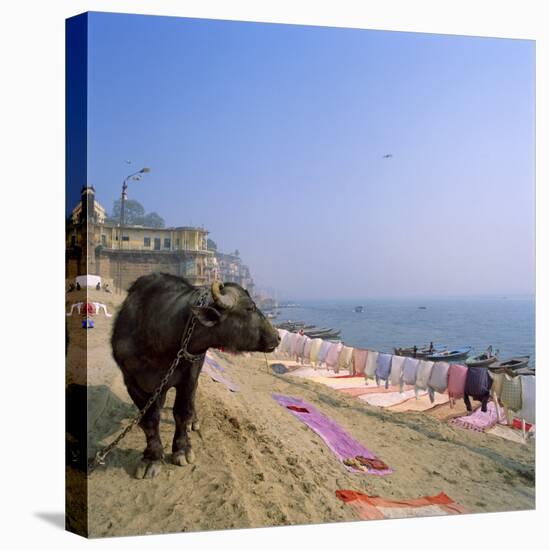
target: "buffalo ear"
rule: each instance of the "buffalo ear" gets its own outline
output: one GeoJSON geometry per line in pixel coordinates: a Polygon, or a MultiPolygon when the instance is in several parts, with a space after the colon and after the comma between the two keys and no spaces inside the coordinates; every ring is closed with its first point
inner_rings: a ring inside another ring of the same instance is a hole
{"type": "Polygon", "coordinates": [[[207,327],[212,327],[220,323],[221,318],[221,314],[215,309],[210,307],[192,307],[192,312],[201,324],[207,327]]]}

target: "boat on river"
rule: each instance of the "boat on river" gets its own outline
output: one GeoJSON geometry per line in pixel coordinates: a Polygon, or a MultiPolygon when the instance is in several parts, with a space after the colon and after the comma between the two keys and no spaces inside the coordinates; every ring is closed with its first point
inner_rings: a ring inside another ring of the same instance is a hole
{"type": "Polygon", "coordinates": [[[434,353],[427,355],[426,358],[431,361],[450,361],[462,359],[466,358],[472,349],[472,347],[468,346],[466,347],[434,353]]]}

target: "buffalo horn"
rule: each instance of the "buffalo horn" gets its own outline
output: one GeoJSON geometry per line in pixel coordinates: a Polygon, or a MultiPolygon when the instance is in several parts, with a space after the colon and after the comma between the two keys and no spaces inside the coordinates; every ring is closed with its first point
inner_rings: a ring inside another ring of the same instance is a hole
{"type": "Polygon", "coordinates": [[[223,293],[224,285],[219,281],[214,281],[211,286],[211,292],[213,297],[216,304],[225,309],[230,309],[235,306],[235,302],[234,297],[227,293],[228,294],[223,293]]]}

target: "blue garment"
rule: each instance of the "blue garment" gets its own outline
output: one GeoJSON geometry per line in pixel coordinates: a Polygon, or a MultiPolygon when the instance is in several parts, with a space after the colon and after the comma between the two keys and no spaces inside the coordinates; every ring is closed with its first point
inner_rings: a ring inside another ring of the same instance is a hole
{"type": "Polygon", "coordinates": [[[379,353],[377,360],[377,365],[375,374],[376,382],[379,387],[380,381],[385,380],[385,388],[388,388],[389,384],[389,378],[391,370],[392,355],[390,354],[379,353]]]}

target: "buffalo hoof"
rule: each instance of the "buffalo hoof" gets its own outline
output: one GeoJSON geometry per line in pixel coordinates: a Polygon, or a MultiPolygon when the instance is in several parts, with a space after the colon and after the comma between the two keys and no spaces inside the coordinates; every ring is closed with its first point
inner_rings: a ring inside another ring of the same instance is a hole
{"type": "Polygon", "coordinates": [[[194,452],[190,449],[185,452],[181,451],[176,453],[173,453],[172,458],[172,462],[176,465],[180,466],[184,466],[188,464],[192,464],[194,462],[195,458],[194,452]]]}
{"type": "Polygon", "coordinates": [[[154,461],[143,459],[136,468],[135,475],[136,479],[151,479],[155,477],[160,473],[162,464],[161,460],[154,461]]]}

